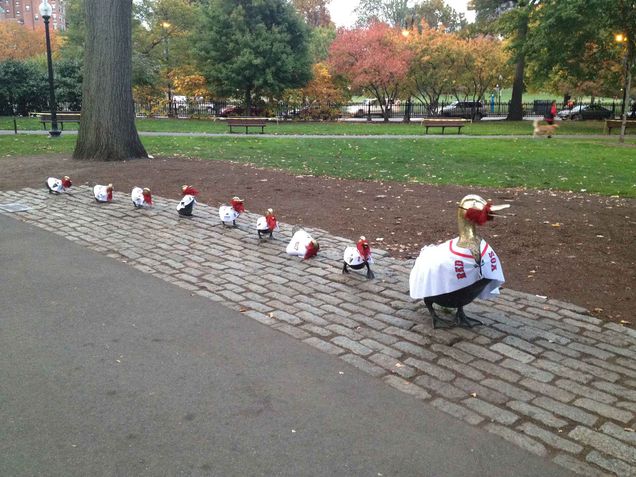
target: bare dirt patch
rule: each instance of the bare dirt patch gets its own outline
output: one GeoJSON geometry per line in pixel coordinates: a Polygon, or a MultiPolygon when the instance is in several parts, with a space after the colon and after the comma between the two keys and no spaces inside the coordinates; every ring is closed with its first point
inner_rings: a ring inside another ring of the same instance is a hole
{"type": "Polygon", "coordinates": [[[436,186],[408,183],[356,181],[297,175],[228,162],[164,158],[117,163],[76,161],[62,155],[50,155],[41,157],[2,158],[1,190],[15,190],[27,187],[43,187],[46,177],[70,175],[75,184],[113,183],[116,190],[128,192],[135,185],[151,187],[153,194],[179,199],[181,184],[192,184],[201,191],[200,201],[215,206],[228,201],[234,194],[246,199],[246,208],[255,213],[273,207],[280,221],[323,228],[334,234],[354,240],[365,234],[373,247],[382,248],[399,258],[415,258],[423,245],[443,241],[456,235],[455,204],[467,193],[477,193],[498,203],[511,203],[510,217],[493,221],[481,229],[482,235],[490,242],[502,261],[509,288],[565,301],[585,307],[597,316],[614,321],[636,322],[632,315],[636,277],[636,200],[577,193],[515,189],[494,190],[451,186],[436,186]]]}

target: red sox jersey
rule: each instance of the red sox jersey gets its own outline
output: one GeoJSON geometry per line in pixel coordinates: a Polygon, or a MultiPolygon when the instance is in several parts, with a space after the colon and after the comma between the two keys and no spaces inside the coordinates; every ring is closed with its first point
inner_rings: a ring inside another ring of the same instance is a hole
{"type": "MultiPolygon", "coordinates": [[[[360,265],[364,263],[364,259],[358,250],[356,246],[349,246],[344,250],[343,258],[344,262],[351,266],[355,266],[360,265]]],[[[371,264],[374,263],[372,256],[366,261],[371,264]]]]}
{"type": "Polygon", "coordinates": [[[487,278],[491,280],[478,297],[484,299],[499,294],[499,288],[504,282],[503,271],[498,257],[492,248],[483,239],[480,244],[481,256],[481,263],[476,262],[470,250],[456,245],[460,238],[458,237],[438,245],[430,245],[423,248],[412,269],[409,282],[411,298],[418,299],[435,296],[456,291],[472,284],[483,278],[487,278]]]}
{"type": "Polygon", "coordinates": [[[97,201],[102,202],[108,202],[112,199],[112,195],[109,195],[108,191],[108,187],[104,185],[95,185],[94,188],[94,196],[97,201]]]}
{"type": "Polygon", "coordinates": [[[143,194],[143,189],[139,187],[134,187],[132,190],[131,195],[131,199],[134,205],[138,207],[143,207],[151,205],[147,203],[143,194]]]}
{"type": "Polygon", "coordinates": [[[55,192],[60,193],[65,192],[65,189],[63,185],[61,180],[53,177],[49,177],[47,180],[47,184],[50,189],[55,192]]]}
{"type": "Polygon", "coordinates": [[[290,255],[304,257],[307,251],[307,246],[311,243],[312,239],[310,234],[303,230],[298,230],[293,236],[290,242],[286,248],[286,253],[290,255]]]}
{"type": "Polygon", "coordinates": [[[232,206],[228,205],[223,205],[219,207],[219,216],[222,222],[232,222],[237,219],[241,214],[235,210],[232,206]]]}

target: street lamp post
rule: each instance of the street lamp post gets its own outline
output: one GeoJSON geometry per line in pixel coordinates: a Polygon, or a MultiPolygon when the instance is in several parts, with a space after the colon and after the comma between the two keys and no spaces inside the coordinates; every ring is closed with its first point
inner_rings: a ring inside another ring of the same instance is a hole
{"type": "Polygon", "coordinates": [[[169,49],[169,42],[168,29],[172,26],[168,21],[162,22],[164,46],[164,55],[166,64],[167,84],[168,108],[168,117],[174,117],[174,112],[173,97],[172,92],[170,74],[169,49]]]}
{"type": "Polygon", "coordinates": [[[57,113],[56,115],[57,106],[55,97],[54,80],[50,36],[49,23],[52,13],[52,8],[47,0],[44,0],[39,6],[39,12],[44,21],[45,25],[46,48],[47,52],[48,73],[49,91],[49,102],[51,118],[51,129],[48,134],[52,137],[56,137],[60,136],[61,132],[58,128],[57,121],[57,113]]]}
{"type": "Polygon", "coordinates": [[[623,143],[625,134],[627,117],[626,110],[626,103],[629,96],[629,92],[631,88],[631,69],[632,47],[632,40],[625,35],[621,34],[616,34],[615,37],[616,42],[625,45],[624,50],[625,48],[623,63],[624,63],[623,78],[623,91],[621,109],[621,131],[619,139],[619,142],[623,143]]]}

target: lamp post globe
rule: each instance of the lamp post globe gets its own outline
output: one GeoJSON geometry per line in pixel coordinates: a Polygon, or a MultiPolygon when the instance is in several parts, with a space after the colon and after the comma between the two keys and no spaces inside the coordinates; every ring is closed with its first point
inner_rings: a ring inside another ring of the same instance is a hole
{"type": "Polygon", "coordinates": [[[49,102],[51,118],[51,129],[48,134],[52,137],[57,137],[62,133],[58,129],[56,112],[57,108],[55,97],[54,82],[51,47],[50,36],[49,23],[52,13],[52,6],[45,0],[39,5],[39,12],[45,23],[46,48],[47,54],[48,73],[49,91],[49,102]]]}

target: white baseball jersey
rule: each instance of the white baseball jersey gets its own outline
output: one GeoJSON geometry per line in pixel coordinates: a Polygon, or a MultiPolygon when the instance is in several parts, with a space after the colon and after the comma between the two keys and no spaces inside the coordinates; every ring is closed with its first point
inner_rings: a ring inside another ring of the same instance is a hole
{"type": "Polygon", "coordinates": [[[491,281],[478,297],[483,299],[499,294],[499,287],[505,282],[500,261],[493,249],[482,239],[480,246],[481,254],[481,264],[477,263],[469,249],[457,247],[459,237],[453,239],[438,245],[430,245],[423,248],[410,273],[410,297],[416,299],[435,296],[456,291],[472,284],[483,278],[487,278],[491,281]]]}
{"type": "Polygon", "coordinates": [[[308,233],[303,230],[298,230],[293,236],[291,240],[286,249],[286,253],[290,255],[304,257],[307,251],[307,247],[310,243],[312,241],[312,237],[308,233]]]}
{"type": "Polygon", "coordinates": [[[53,177],[49,177],[47,180],[47,184],[50,189],[55,192],[60,193],[64,192],[65,190],[61,180],[53,177]]]}
{"type": "MultiPolygon", "coordinates": [[[[358,250],[356,246],[350,246],[345,249],[343,257],[344,262],[351,266],[355,266],[363,264],[365,260],[364,259],[358,250]]],[[[373,261],[372,254],[367,261],[369,264],[374,263],[373,261]]]]}
{"type": "Polygon", "coordinates": [[[185,208],[192,203],[193,208],[196,203],[196,198],[192,195],[185,195],[181,200],[176,209],[180,210],[185,208]]]}
{"type": "Polygon", "coordinates": [[[237,219],[240,215],[232,206],[228,205],[223,205],[219,207],[219,216],[222,222],[232,222],[237,219]]]}
{"type": "Polygon", "coordinates": [[[134,205],[138,207],[142,207],[150,205],[146,203],[143,194],[143,189],[139,187],[134,187],[132,190],[131,195],[131,199],[134,205]]]}
{"type": "Polygon", "coordinates": [[[95,185],[94,188],[94,196],[97,201],[102,202],[108,202],[108,193],[107,186],[101,185],[95,185]]]}

